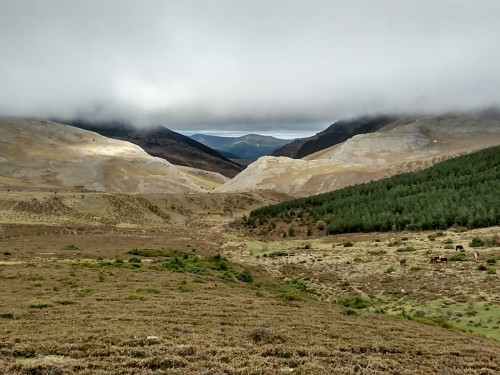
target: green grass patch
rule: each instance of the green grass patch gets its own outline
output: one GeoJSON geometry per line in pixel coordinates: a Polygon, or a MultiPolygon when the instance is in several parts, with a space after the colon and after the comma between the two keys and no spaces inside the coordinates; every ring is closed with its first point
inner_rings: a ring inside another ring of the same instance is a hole
{"type": "Polygon", "coordinates": [[[52,302],[40,300],[38,300],[30,303],[29,307],[32,308],[40,309],[52,307],[53,306],[52,302]]]}

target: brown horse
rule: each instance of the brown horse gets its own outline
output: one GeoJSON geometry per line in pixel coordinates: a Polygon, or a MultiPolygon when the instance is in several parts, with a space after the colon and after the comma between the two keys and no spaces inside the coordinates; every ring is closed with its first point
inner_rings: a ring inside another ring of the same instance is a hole
{"type": "Polygon", "coordinates": [[[455,249],[457,250],[455,251],[459,251],[464,252],[465,250],[463,246],[463,245],[458,244],[455,249]]]}
{"type": "Polygon", "coordinates": [[[430,259],[430,263],[437,263],[437,261],[438,261],[440,257],[438,256],[431,256],[430,259]]]}
{"type": "Polygon", "coordinates": [[[446,257],[440,256],[439,259],[440,262],[448,262],[448,258],[446,257]]]}

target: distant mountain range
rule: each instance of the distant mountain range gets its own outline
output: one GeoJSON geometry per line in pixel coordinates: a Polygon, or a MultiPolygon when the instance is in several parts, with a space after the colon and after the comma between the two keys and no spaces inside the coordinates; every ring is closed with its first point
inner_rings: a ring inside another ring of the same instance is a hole
{"type": "Polygon", "coordinates": [[[189,137],[209,147],[218,151],[228,158],[235,159],[255,160],[264,155],[270,155],[275,150],[291,142],[290,140],[281,139],[270,136],[266,136],[254,134],[245,135],[240,137],[225,137],[201,134],[195,134],[189,137]]]}
{"type": "Polygon", "coordinates": [[[219,173],[227,177],[233,177],[244,169],[241,165],[220,154],[220,153],[191,138],[178,133],[161,126],[142,128],[136,128],[131,125],[118,122],[93,122],[82,120],[77,120],[64,123],[83,129],[93,131],[107,137],[127,141],[136,144],[145,150],[148,154],[165,159],[171,163],[177,165],[190,167],[219,173]]]}
{"type": "Polygon", "coordinates": [[[379,116],[377,117],[364,117],[351,120],[342,120],[336,122],[323,131],[311,137],[298,139],[275,150],[271,156],[286,156],[291,158],[298,159],[343,142],[356,135],[374,132],[389,124],[396,119],[388,116],[379,116]]]}

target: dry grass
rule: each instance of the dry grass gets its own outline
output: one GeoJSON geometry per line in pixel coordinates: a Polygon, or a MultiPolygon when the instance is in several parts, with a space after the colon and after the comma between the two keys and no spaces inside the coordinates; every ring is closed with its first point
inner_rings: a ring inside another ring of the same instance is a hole
{"type": "MultiPolygon", "coordinates": [[[[219,215],[209,216],[189,227],[172,225],[126,229],[116,227],[67,227],[68,231],[60,231],[58,227],[3,225],[0,232],[0,373],[11,374],[258,374],[492,374],[500,372],[500,343],[477,335],[442,328],[437,320],[430,325],[381,313],[381,309],[399,311],[403,309],[418,319],[417,309],[436,309],[449,300],[448,308],[464,306],[463,315],[476,311],[475,320],[498,307],[498,276],[479,271],[474,261],[437,264],[429,264],[425,253],[429,250],[437,251],[448,236],[463,243],[482,232],[449,233],[431,242],[423,235],[408,234],[407,246],[415,246],[416,251],[402,254],[387,245],[393,239],[381,236],[377,243],[375,235],[268,241],[253,240],[220,223],[219,215]],[[226,275],[222,269],[196,274],[160,268],[173,248],[204,258],[221,253],[228,258],[233,275],[248,268],[254,281],[244,282],[226,275]],[[134,249],[164,249],[150,257],[127,253],[134,249]],[[390,266],[394,266],[393,282],[383,283],[382,276],[390,266]],[[362,299],[346,299],[360,294],[370,301],[366,308],[356,309],[362,299]],[[264,257],[265,253],[287,250],[288,256],[264,257]],[[407,257],[409,265],[401,268],[396,262],[400,256],[407,257]],[[134,257],[142,259],[137,268],[126,261],[134,257]],[[344,248],[341,244],[350,240],[354,247],[344,248]],[[408,293],[393,293],[396,288],[404,288],[408,293]],[[344,304],[331,303],[336,298],[344,304]]],[[[481,258],[495,256],[499,248],[479,248],[481,258]]]]}

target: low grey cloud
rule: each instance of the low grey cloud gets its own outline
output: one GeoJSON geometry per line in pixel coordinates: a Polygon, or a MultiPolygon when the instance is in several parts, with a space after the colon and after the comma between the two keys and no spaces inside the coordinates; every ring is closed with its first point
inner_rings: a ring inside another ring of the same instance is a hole
{"type": "Polygon", "coordinates": [[[124,120],[142,126],[157,124],[184,131],[269,132],[293,133],[298,129],[323,130],[329,123],[341,118],[384,113],[436,112],[477,109],[500,105],[500,85],[500,3],[495,0],[378,0],[254,0],[161,1],[101,0],[72,1],[62,0],[1,0],[0,5],[0,113],[71,119],[77,117],[95,120],[124,120]]]}

